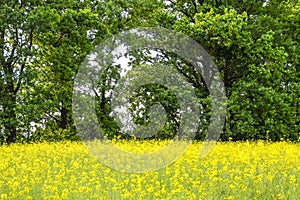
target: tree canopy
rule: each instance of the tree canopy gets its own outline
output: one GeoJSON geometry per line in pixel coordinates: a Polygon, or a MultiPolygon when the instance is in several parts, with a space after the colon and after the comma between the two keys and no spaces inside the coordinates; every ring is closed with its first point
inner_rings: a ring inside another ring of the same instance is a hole
{"type": "MultiPolygon", "coordinates": [[[[53,140],[69,139],[74,140],[78,139],[72,111],[72,93],[74,86],[74,80],[82,63],[86,57],[95,47],[106,39],[123,31],[139,27],[161,27],[185,34],[199,43],[209,53],[221,74],[225,86],[227,101],[226,121],[221,136],[221,140],[255,140],[260,139],[276,141],[283,140],[298,141],[300,132],[300,33],[300,2],[296,0],[241,1],[225,0],[143,0],[116,1],[84,0],[7,0],[0,5],[0,132],[1,142],[53,140]]],[[[211,101],[209,91],[201,75],[185,60],[172,53],[157,49],[146,49],[130,52],[128,56],[128,63],[133,69],[151,63],[159,63],[171,65],[192,85],[202,110],[196,139],[205,139],[211,115],[211,101]]],[[[146,110],[155,104],[161,103],[167,112],[167,122],[159,133],[151,138],[171,138],[180,125],[176,112],[178,105],[175,95],[162,86],[148,84],[138,90],[132,99],[134,107],[132,112],[139,113],[138,105],[144,103],[146,110]]],[[[121,80],[120,64],[115,63],[106,67],[99,81],[96,102],[97,116],[102,127],[111,138],[122,134],[115,120],[111,115],[112,94],[117,82],[121,80]]],[[[135,123],[139,124],[147,123],[146,118],[136,117],[135,123]]]]}

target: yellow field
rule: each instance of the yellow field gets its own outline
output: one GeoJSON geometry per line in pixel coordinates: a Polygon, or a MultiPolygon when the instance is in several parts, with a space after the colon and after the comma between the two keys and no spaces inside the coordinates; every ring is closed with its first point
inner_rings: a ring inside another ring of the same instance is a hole
{"type": "MultiPolygon", "coordinates": [[[[132,174],[113,170],[103,165],[93,158],[81,143],[71,142],[61,143],[17,144],[0,147],[0,199],[123,199],[255,199],[300,199],[300,189],[299,185],[300,175],[300,145],[285,142],[273,143],[255,142],[233,143],[235,142],[218,143],[210,154],[202,159],[198,158],[200,143],[194,143],[183,156],[171,165],[158,171],[138,174],[132,174]]],[[[163,143],[144,143],[131,141],[122,143],[120,146],[150,148],[159,148],[163,143]]]]}

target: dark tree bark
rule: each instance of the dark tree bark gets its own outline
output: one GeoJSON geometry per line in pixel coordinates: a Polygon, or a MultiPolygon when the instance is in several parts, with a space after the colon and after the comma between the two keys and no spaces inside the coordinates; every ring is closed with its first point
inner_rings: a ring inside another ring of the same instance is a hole
{"type": "Polygon", "coordinates": [[[62,105],[62,107],[60,111],[61,111],[61,119],[59,127],[60,125],[60,128],[65,129],[67,128],[68,122],[68,109],[64,106],[66,105],[62,105]]]}

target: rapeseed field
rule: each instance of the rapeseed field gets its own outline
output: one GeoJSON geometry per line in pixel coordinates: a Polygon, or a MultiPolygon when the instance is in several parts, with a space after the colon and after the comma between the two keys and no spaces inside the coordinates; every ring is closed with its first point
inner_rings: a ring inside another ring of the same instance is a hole
{"type": "MultiPolygon", "coordinates": [[[[199,149],[202,143],[194,142],[182,156],[170,165],[155,172],[139,173],[129,173],[117,171],[103,165],[89,153],[83,144],[79,142],[69,142],[22,144],[4,145],[0,147],[0,199],[77,199],[178,199],[300,199],[300,145],[286,142],[271,143],[260,141],[258,142],[218,142],[210,154],[203,158],[199,159],[199,149]]],[[[164,145],[164,141],[149,142],[133,141],[123,141],[119,144],[120,148],[132,149],[137,152],[140,147],[142,152],[149,151],[164,145]]]]}

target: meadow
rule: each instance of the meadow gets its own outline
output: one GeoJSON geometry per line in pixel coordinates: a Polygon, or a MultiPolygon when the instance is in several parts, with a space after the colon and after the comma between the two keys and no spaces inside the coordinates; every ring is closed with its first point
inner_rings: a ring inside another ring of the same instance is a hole
{"type": "MultiPolygon", "coordinates": [[[[300,177],[300,145],[288,142],[271,143],[259,141],[257,142],[218,142],[211,153],[202,159],[198,156],[201,143],[194,142],[186,152],[180,158],[170,165],[155,172],[141,173],[129,173],[117,171],[103,165],[89,153],[83,144],[79,142],[68,142],[21,144],[4,145],[0,147],[0,199],[135,199],[300,199],[300,189],[299,185],[300,177]]],[[[164,142],[154,142],[124,141],[120,144],[128,149],[137,147],[146,148],[159,148],[164,142]]]]}

